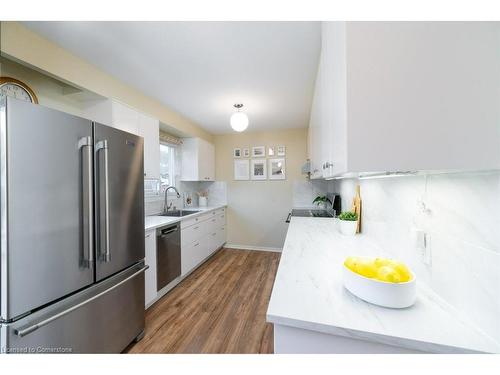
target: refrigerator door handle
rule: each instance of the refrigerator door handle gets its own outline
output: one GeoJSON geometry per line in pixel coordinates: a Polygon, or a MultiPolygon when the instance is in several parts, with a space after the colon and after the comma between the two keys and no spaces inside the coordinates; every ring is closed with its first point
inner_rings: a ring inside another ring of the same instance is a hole
{"type": "Polygon", "coordinates": [[[82,307],[104,295],[119,287],[140,274],[146,271],[149,267],[148,265],[144,265],[141,269],[109,288],[95,295],[88,299],[69,308],[47,318],[36,323],[35,324],[20,328],[15,331],[15,334],[20,337],[23,337],[52,322],[82,307]]]}
{"type": "Polygon", "coordinates": [[[92,152],[93,143],[91,136],[80,138],[78,145],[79,149],[82,149],[82,176],[83,220],[83,247],[84,251],[83,266],[87,268],[93,268],[94,257],[93,238],[94,235],[93,230],[94,226],[93,219],[94,215],[93,210],[93,185],[92,152]]]}
{"type": "Polygon", "coordinates": [[[109,195],[108,150],[108,140],[102,140],[96,143],[96,154],[98,155],[102,153],[102,165],[99,157],[99,231],[100,259],[105,262],[110,262],[111,258],[109,242],[109,195]],[[102,202],[102,189],[104,189],[104,202],[102,202]],[[102,176],[104,181],[100,181],[102,176]]]}

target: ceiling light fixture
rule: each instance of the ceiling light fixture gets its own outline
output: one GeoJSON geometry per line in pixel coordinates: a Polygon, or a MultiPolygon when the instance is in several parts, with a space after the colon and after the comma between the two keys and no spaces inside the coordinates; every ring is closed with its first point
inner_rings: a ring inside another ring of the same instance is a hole
{"type": "Polygon", "coordinates": [[[230,120],[230,124],[234,131],[241,132],[243,131],[248,127],[249,121],[248,116],[243,112],[241,112],[241,108],[243,107],[243,104],[234,104],[235,109],[236,107],[236,112],[232,114],[230,120]]]}

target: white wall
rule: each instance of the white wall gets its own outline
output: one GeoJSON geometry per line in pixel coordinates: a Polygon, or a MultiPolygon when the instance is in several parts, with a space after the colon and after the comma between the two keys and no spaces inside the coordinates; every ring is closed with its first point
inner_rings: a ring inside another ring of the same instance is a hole
{"type": "Polygon", "coordinates": [[[350,207],[356,184],[360,184],[363,203],[363,234],[370,237],[380,248],[382,253],[406,261],[415,271],[419,282],[425,282],[444,299],[491,336],[500,341],[500,300],[499,296],[500,280],[500,171],[492,172],[463,173],[362,180],[339,180],[334,183],[334,190],[340,191],[344,209],[350,207]],[[432,265],[429,267],[423,264],[412,242],[412,228],[419,228],[431,234],[432,265]],[[422,202],[429,211],[424,213],[422,202]]]}

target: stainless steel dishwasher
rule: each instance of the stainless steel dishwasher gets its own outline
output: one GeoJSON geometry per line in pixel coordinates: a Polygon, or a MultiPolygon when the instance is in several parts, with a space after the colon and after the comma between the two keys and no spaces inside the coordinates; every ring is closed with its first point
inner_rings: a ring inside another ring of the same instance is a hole
{"type": "Polygon", "coordinates": [[[174,279],[181,275],[181,239],[180,222],[167,227],[157,228],[157,292],[163,288],[174,279]]]}

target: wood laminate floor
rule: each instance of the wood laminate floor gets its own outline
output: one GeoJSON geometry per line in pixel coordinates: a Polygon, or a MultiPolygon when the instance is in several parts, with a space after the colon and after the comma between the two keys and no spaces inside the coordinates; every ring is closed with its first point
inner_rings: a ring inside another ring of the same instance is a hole
{"type": "Polygon", "coordinates": [[[280,253],[229,249],[223,248],[196,270],[165,296],[147,310],[145,336],[141,341],[128,347],[126,352],[131,353],[273,353],[273,326],[266,322],[266,312],[280,257],[280,253]]]}

